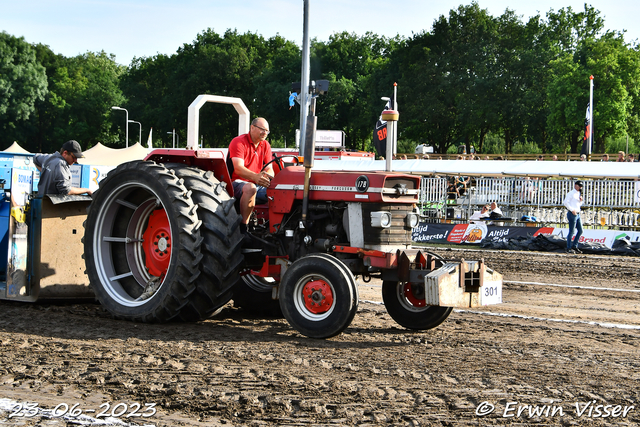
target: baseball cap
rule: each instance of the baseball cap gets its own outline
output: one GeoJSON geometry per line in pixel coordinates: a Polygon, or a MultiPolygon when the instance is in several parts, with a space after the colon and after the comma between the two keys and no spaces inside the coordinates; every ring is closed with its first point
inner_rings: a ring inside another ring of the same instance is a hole
{"type": "Polygon", "coordinates": [[[579,180],[575,182],[575,185],[577,185],[581,187],[583,187],[583,182],[579,180]]]}
{"type": "Polygon", "coordinates": [[[77,158],[84,158],[80,145],[77,141],[73,140],[69,140],[63,144],[62,149],[67,151],[71,153],[77,158]]]}

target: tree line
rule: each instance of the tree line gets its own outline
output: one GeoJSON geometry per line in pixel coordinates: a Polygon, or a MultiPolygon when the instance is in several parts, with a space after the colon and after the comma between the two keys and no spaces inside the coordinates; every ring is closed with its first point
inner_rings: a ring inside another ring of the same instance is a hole
{"type": "MultiPolygon", "coordinates": [[[[329,93],[317,99],[318,128],[345,131],[348,149],[372,150],[372,130],[385,103],[379,98],[392,95],[394,81],[398,86],[400,152],[411,152],[416,144],[429,144],[442,154],[463,143],[481,152],[513,152],[523,145],[541,153],[579,152],[584,134],[586,108],[589,101],[589,76],[594,75],[594,152],[605,152],[607,140],[628,136],[633,142],[640,139],[640,53],[637,43],[625,43],[622,31],[606,30],[600,12],[587,4],[581,12],[566,8],[525,19],[508,10],[496,17],[473,1],[439,17],[430,28],[406,37],[385,37],[372,34],[334,33],[328,41],[312,40],[311,78],[330,80],[329,93]]],[[[135,58],[128,67],[117,64],[114,55],[90,52],[70,58],[54,53],[47,45],[30,43],[5,32],[0,33],[0,147],[5,148],[15,140],[31,152],[54,152],[68,139],[77,139],[86,150],[99,142],[110,147],[124,147],[124,112],[110,109],[113,105],[128,109],[130,119],[142,122],[144,138],[152,126],[154,145],[170,147],[174,128],[183,147],[186,141],[187,108],[197,95],[206,93],[242,98],[254,117],[263,116],[270,122],[272,145],[293,147],[301,107],[288,105],[292,82],[300,81],[301,48],[278,35],[268,38],[250,32],[243,34],[228,29],[223,35],[207,29],[169,55],[135,58]]],[[[226,147],[237,131],[237,115],[231,106],[209,104],[201,110],[200,139],[205,147],[226,147]]],[[[129,144],[137,142],[136,124],[129,133],[129,144]]]]}

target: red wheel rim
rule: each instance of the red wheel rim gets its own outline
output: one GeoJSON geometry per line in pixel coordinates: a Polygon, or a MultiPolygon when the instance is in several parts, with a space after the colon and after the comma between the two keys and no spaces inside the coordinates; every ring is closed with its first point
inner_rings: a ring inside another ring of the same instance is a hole
{"type": "Polygon", "coordinates": [[[414,293],[412,289],[412,287],[410,283],[405,283],[403,289],[403,293],[405,297],[413,306],[418,307],[423,307],[427,304],[424,298],[418,298],[414,293]]]}
{"type": "Polygon", "coordinates": [[[158,277],[164,277],[169,267],[171,254],[171,236],[169,220],[164,209],[157,209],[150,215],[148,225],[143,235],[143,248],[145,255],[145,264],[150,275],[158,277]]]}
{"type": "Polygon", "coordinates": [[[321,314],[327,312],[333,304],[334,298],[331,286],[323,280],[314,280],[305,284],[302,291],[303,293],[305,306],[312,314],[321,314]]]}

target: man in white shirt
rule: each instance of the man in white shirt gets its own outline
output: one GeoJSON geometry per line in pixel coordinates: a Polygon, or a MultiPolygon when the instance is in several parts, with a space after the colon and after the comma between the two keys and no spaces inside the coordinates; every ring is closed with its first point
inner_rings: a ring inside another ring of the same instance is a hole
{"type": "Polygon", "coordinates": [[[567,246],[566,253],[581,253],[577,246],[583,231],[580,216],[580,209],[583,203],[583,198],[581,192],[583,185],[582,181],[576,181],[574,185],[574,189],[567,194],[563,203],[568,210],[567,217],[569,224],[569,230],[567,236],[567,246]],[[572,236],[575,228],[577,231],[572,243],[572,236]]]}
{"type": "Polygon", "coordinates": [[[492,202],[490,205],[490,218],[493,219],[497,219],[502,218],[503,214],[500,208],[498,207],[496,202],[492,202]]]}
{"type": "Polygon", "coordinates": [[[490,209],[489,205],[486,205],[482,207],[481,211],[475,211],[473,215],[469,218],[471,222],[475,221],[479,221],[484,219],[488,219],[490,215],[490,209]]]}

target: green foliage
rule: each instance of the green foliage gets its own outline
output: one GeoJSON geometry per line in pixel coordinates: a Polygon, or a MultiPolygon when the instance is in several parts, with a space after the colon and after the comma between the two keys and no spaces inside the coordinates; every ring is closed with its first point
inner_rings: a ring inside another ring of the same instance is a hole
{"type": "Polygon", "coordinates": [[[622,137],[614,138],[606,138],[605,145],[605,149],[603,152],[607,153],[614,154],[620,151],[624,151],[626,153],[640,153],[640,141],[636,140],[635,141],[631,138],[627,139],[626,135],[622,137]]]}
{"type": "Polygon", "coordinates": [[[505,140],[498,135],[491,133],[489,133],[486,137],[482,152],[482,154],[500,154],[505,153],[505,140]]]}
{"type": "Polygon", "coordinates": [[[3,147],[7,147],[16,139],[20,139],[25,132],[21,128],[34,112],[36,102],[43,99],[47,92],[47,81],[44,67],[37,62],[35,51],[24,39],[12,36],[3,31],[0,35],[0,130],[0,143],[3,147]]]}
{"type": "MultiPolygon", "coordinates": [[[[492,16],[475,2],[460,6],[437,18],[430,29],[415,33],[409,38],[387,38],[372,34],[335,33],[326,41],[312,40],[311,78],[330,80],[329,93],[317,99],[318,128],[345,131],[347,148],[372,151],[372,131],[384,104],[380,96],[390,97],[397,82],[399,118],[399,152],[412,153],[417,144],[432,145],[437,153],[456,152],[458,144],[473,145],[479,153],[525,153],[578,152],[583,137],[585,112],[589,96],[589,76],[594,75],[595,152],[614,151],[629,134],[632,148],[640,138],[640,53],[637,46],[626,45],[619,32],[606,31],[600,12],[587,4],[580,12],[567,7],[525,20],[508,9],[499,16],[492,16]]],[[[254,117],[266,117],[272,130],[270,137],[273,147],[293,147],[300,117],[300,105],[288,106],[291,83],[300,80],[301,54],[299,47],[277,35],[268,39],[251,32],[242,34],[230,29],[220,35],[209,28],[171,54],[134,59],[128,68],[120,67],[104,52],[68,58],[55,54],[46,45],[32,45],[2,32],[0,39],[0,142],[9,143],[16,139],[29,150],[52,152],[65,140],[75,138],[86,148],[98,142],[114,146],[124,146],[124,112],[110,110],[113,104],[128,109],[130,119],[143,123],[144,136],[153,126],[155,143],[170,147],[173,128],[177,131],[182,147],[186,142],[187,108],[200,93],[242,98],[254,117]]],[[[199,129],[205,147],[226,147],[237,132],[237,114],[231,106],[208,104],[201,109],[199,129]]]]}
{"type": "Polygon", "coordinates": [[[28,150],[34,152],[56,152],[64,142],[70,139],[77,139],[85,150],[99,142],[110,144],[118,141],[110,120],[110,106],[124,103],[124,97],[119,88],[119,79],[126,69],[116,63],[114,57],[101,53],[88,53],[71,58],[55,55],[47,46],[37,45],[32,47],[34,56],[42,70],[43,79],[48,82],[48,92],[34,103],[33,112],[28,119],[16,125],[15,132],[19,137],[15,138],[28,150]]]}
{"type": "Polygon", "coordinates": [[[413,140],[403,139],[399,139],[398,142],[397,149],[397,153],[414,153],[415,151],[416,144],[413,140]]]}
{"type": "MultiPolygon", "coordinates": [[[[269,121],[273,137],[294,141],[294,124],[300,115],[294,109],[289,110],[287,105],[290,85],[299,75],[300,55],[296,45],[278,36],[267,39],[252,33],[242,34],[229,30],[222,36],[209,29],[198,35],[194,43],[183,45],[174,55],[135,59],[127,75],[122,78],[122,87],[129,99],[130,114],[140,117],[141,122],[154,128],[154,134],[164,136],[174,128],[178,131],[181,141],[186,141],[186,131],[187,124],[186,109],[199,94],[208,94],[236,97],[243,100],[254,117],[263,116],[269,121]]],[[[203,137],[205,147],[226,147],[232,138],[237,135],[237,114],[231,106],[210,104],[202,107],[200,114],[200,132],[203,137]]]]}
{"type": "MultiPolygon", "coordinates": [[[[117,136],[113,131],[111,119],[112,112],[111,107],[123,105],[125,99],[119,87],[119,79],[125,69],[115,62],[115,57],[102,53],[88,53],[65,60],[50,80],[51,84],[51,91],[58,99],[51,99],[52,106],[58,106],[58,114],[54,129],[54,140],[60,144],[69,139],[77,139],[86,149],[100,142],[109,145],[116,144],[124,147],[123,143],[117,144],[117,136]]],[[[121,113],[116,119],[118,123],[125,123],[121,113]]]]}
{"type": "Polygon", "coordinates": [[[519,142],[514,145],[512,151],[513,154],[538,154],[543,153],[541,149],[535,142],[529,141],[519,142]]]}
{"type": "Polygon", "coordinates": [[[312,46],[313,55],[312,62],[312,78],[325,79],[330,82],[328,95],[318,98],[317,108],[319,128],[345,131],[347,148],[363,150],[367,147],[367,142],[371,140],[374,126],[384,104],[379,101],[380,96],[390,96],[393,89],[392,85],[387,86],[382,93],[376,91],[376,86],[372,78],[389,60],[389,56],[399,44],[399,38],[391,39],[368,33],[360,37],[351,33],[343,32],[332,35],[328,42],[313,41],[312,46]]]}

